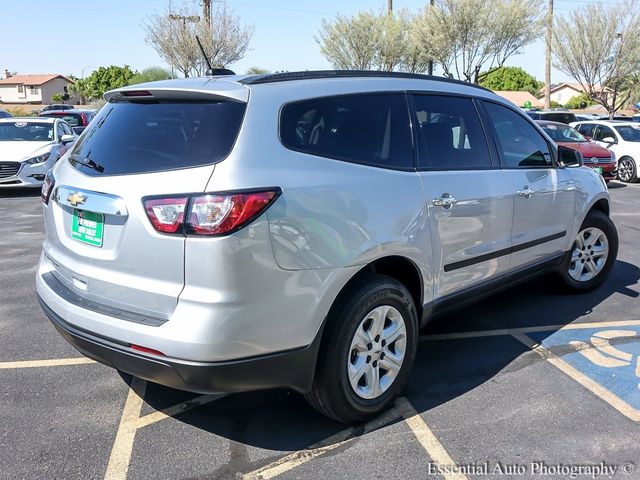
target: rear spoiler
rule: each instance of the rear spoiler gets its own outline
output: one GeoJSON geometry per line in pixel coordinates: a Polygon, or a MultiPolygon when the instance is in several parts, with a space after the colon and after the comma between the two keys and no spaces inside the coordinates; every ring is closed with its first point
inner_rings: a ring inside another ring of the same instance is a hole
{"type": "Polygon", "coordinates": [[[104,93],[104,99],[108,102],[113,102],[143,100],[185,100],[189,101],[198,100],[206,101],[219,100],[234,101],[246,103],[249,97],[249,88],[234,81],[224,81],[217,79],[208,79],[195,85],[190,81],[191,85],[180,86],[181,81],[154,82],[145,84],[135,85],[114,90],[104,93]]]}

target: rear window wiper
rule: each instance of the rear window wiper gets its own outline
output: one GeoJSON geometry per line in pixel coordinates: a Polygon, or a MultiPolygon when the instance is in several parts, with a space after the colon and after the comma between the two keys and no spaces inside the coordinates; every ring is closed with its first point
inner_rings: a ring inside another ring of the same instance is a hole
{"type": "Polygon", "coordinates": [[[95,170],[101,173],[105,172],[104,171],[104,167],[98,163],[88,157],[88,156],[82,159],[78,159],[78,155],[70,155],[70,159],[74,162],[95,170]]]}

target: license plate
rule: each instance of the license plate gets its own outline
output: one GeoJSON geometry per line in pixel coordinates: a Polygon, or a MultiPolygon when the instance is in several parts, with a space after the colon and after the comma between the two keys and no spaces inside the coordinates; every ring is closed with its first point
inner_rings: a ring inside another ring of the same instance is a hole
{"type": "Polygon", "coordinates": [[[103,236],[104,216],[103,214],[74,209],[71,234],[72,238],[84,243],[98,247],[101,247],[103,243],[103,236]]]}
{"type": "Polygon", "coordinates": [[[596,172],[602,175],[603,171],[603,168],[601,167],[595,167],[596,172]]]}

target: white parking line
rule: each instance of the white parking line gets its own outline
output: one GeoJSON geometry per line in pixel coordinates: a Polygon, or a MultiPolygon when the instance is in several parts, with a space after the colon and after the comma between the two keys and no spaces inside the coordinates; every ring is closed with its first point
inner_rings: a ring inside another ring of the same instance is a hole
{"type": "Polygon", "coordinates": [[[456,464],[420,415],[409,401],[403,398],[401,401],[406,403],[404,408],[406,412],[405,417],[407,424],[429,456],[434,463],[442,467],[449,467],[441,469],[446,480],[468,480],[465,475],[457,472],[456,464]]]}
{"type": "Polygon", "coordinates": [[[31,368],[46,367],[63,366],[87,364],[97,363],[95,361],[85,357],[79,357],[77,358],[49,359],[47,360],[20,361],[8,362],[0,362],[0,369],[12,369],[31,368]]]}

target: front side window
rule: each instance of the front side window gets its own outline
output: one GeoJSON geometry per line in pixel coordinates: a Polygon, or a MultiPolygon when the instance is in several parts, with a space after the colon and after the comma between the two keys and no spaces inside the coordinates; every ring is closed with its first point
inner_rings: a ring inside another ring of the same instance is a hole
{"type": "Polygon", "coordinates": [[[420,166],[446,170],[481,168],[491,168],[491,161],[485,136],[476,110],[472,100],[467,98],[429,95],[415,95],[414,100],[417,128],[420,145],[420,166]]]}
{"type": "Polygon", "coordinates": [[[485,107],[497,141],[500,153],[507,168],[521,168],[550,167],[552,163],[549,146],[543,136],[525,119],[515,112],[508,108],[491,102],[484,102],[485,107]]]}
{"type": "Polygon", "coordinates": [[[357,163],[396,169],[409,169],[413,167],[413,155],[409,117],[405,99],[402,94],[374,94],[346,95],[313,99],[290,103],[282,108],[280,123],[280,137],[283,144],[287,148],[309,154],[357,163]]]}
{"type": "Polygon", "coordinates": [[[594,124],[590,124],[586,123],[588,124],[581,124],[576,127],[579,132],[580,133],[585,136],[591,138],[593,137],[594,130],[595,126],[594,124]]]}
{"type": "Polygon", "coordinates": [[[595,130],[593,136],[593,141],[604,141],[605,138],[611,138],[616,139],[615,135],[612,129],[606,126],[598,125],[595,130]]]}

